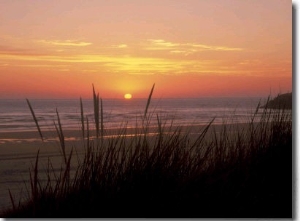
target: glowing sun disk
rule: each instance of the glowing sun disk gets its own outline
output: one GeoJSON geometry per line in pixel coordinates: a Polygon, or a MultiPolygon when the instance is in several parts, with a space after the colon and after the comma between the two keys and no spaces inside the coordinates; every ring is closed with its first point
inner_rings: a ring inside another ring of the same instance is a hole
{"type": "Polygon", "coordinates": [[[124,98],[127,99],[131,99],[132,97],[132,95],[128,93],[124,95],[124,98]]]}

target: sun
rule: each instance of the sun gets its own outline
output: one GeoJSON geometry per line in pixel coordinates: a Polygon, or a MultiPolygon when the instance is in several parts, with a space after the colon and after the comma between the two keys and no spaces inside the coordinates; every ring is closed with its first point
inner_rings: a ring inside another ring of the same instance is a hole
{"type": "Polygon", "coordinates": [[[124,98],[127,99],[131,99],[132,97],[132,95],[128,93],[124,95],[124,98]]]}

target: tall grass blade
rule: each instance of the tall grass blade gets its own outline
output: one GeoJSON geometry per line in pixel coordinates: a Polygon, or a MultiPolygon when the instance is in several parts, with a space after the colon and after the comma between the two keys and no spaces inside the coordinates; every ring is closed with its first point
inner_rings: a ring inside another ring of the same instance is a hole
{"type": "Polygon", "coordinates": [[[147,114],[151,99],[153,91],[154,91],[155,84],[153,84],[152,88],[149,95],[146,106],[144,114],[144,119],[145,119],[147,114]]]}
{"type": "Polygon", "coordinates": [[[90,140],[89,127],[89,122],[88,117],[86,117],[87,131],[87,149],[89,149],[90,145],[90,140]]]}
{"type": "Polygon", "coordinates": [[[83,109],[82,98],[80,98],[80,103],[81,117],[81,124],[82,136],[84,140],[85,131],[84,122],[84,114],[83,109]]]}
{"type": "Polygon", "coordinates": [[[73,149],[72,149],[69,155],[68,160],[67,160],[65,169],[64,174],[62,180],[62,190],[64,191],[64,195],[68,189],[69,185],[70,177],[70,173],[71,161],[73,153],[73,149]]]}
{"type": "Polygon", "coordinates": [[[94,113],[95,124],[96,130],[96,136],[98,140],[99,137],[99,94],[98,92],[97,96],[94,88],[94,84],[93,87],[93,97],[94,113]]]}
{"type": "Polygon", "coordinates": [[[26,99],[27,103],[29,107],[35,123],[37,127],[39,134],[42,140],[43,142],[44,140],[40,127],[38,123],[38,121],[36,117],[32,107],[28,99],[26,99]]]}
{"type": "Polygon", "coordinates": [[[194,142],[191,146],[190,149],[191,150],[195,147],[200,145],[208,131],[215,119],[214,117],[207,125],[201,133],[194,142]]]}
{"type": "Polygon", "coordinates": [[[36,159],[34,171],[34,181],[33,185],[34,189],[33,195],[34,193],[34,199],[38,198],[37,197],[38,192],[37,192],[38,176],[38,168],[39,152],[40,151],[39,149],[36,157],[36,159]]]}
{"type": "Polygon", "coordinates": [[[65,149],[65,141],[63,132],[61,123],[58,111],[57,112],[57,108],[56,111],[58,122],[58,128],[57,125],[56,126],[55,121],[54,123],[59,139],[62,150],[65,163],[67,163],[67,159],[65,149]]]}
{"type": "Polygon", "coordinates": [[[102,99],[100,99],[101,104],[100,107],[101,108],[100,113],[101,127],[101,139],[103,143],[104,133],[104,129],[103,114],[103,106],[102,99]]]}
{"type": "Polygon", "coordinates": [[[14,200],[11,193],[10,189],[8,189],[10,198],[14,212],[16,209],[16,208],[14,200]]]}
{"type": "Polygon", "coordinates": [[[252,114],[251,123],[255,122],[254,121],[254,120],[258,113],[259,109],[261,106],[261,100],[259,100],[259,102],[253,115],[252,114]]]}
{"type": "Polygon", "coordinates": [[[38,188],[37,188],[39,180],[38,179],[38,168],[39,152],[41,150],[38,150],[36,158],[36,160],[34,168],[34,176],[32,180],[32,178],[31,171],[30,174],[30,180],[32,196],[33,204],[33,216],[35,213],[36,207],[38,195],[38,188]]]}

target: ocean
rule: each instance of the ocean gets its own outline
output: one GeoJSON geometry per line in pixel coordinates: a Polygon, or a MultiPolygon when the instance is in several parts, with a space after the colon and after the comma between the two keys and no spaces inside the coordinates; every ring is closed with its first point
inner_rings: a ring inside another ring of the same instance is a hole
{"type": "MultiPolygon", "coordinates": [[[[248,121],[255,111],[258,104],[261,98],[255,97],[240,97],[236,98],[230,97],[225,97],[221,98],[198,98],[176,99],[152,99],[148,110],[149,116],[153,116],[149,126],[155,126],[157,123],[156,119],[158,115],[162,122],[167,124],[172,122],[175,125],[204,125],[210,122],[214,118],[213,124],[232,123],[243,123],[248,121]]],[[[42,131],[49,130],[54,130],[54,122],[57,122],[56,110],[58,111],[63,127],[69,130],[80,130],[81,120],[80,103],[79,99],[60,99],[53,100],[47,99],[45,100],[29,100],[32,106],[42,131]]],[[[103,119],[105,129],[109,129],[118,128],[126,123],[126,127],[137,127],[144,113],[147,102],[147,99],[133,99],[129,100],[113,99],[103,99],[103,119]]],[[[0,132],[11,132],[32,131],[37,129],[25,98],[24,100],[0,100],[0,132]]],[[[91,126],[94,121],[93,99],[87,99],[83,101],[84,116],[89,120],[91,126]]],[[[258,120],[262,109],[258,111],[258,120]]],[[[264,104],[264,100],[262,99],[261,103],[264,104]]]]}

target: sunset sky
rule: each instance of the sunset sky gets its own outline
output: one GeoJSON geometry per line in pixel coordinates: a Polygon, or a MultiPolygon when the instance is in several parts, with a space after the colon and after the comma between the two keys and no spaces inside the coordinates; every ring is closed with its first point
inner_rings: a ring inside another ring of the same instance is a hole
{"type": "Polygon", "coordinates": [[[287,0],[155,0],[148,1],[132,0],[112,0],[108,1],[96,0],[53,0],[49,1],[37,0],[0,0],[0,98],[67,98],[92,97],[92,83],[103,98],[122,98],[125,93],[130,93],[135,97],[147,97],[153,83],[156,84],[154,97],[196,97],[219,96],[266,96],[270,94],[292,92],[292,2],[287,0]]]}

